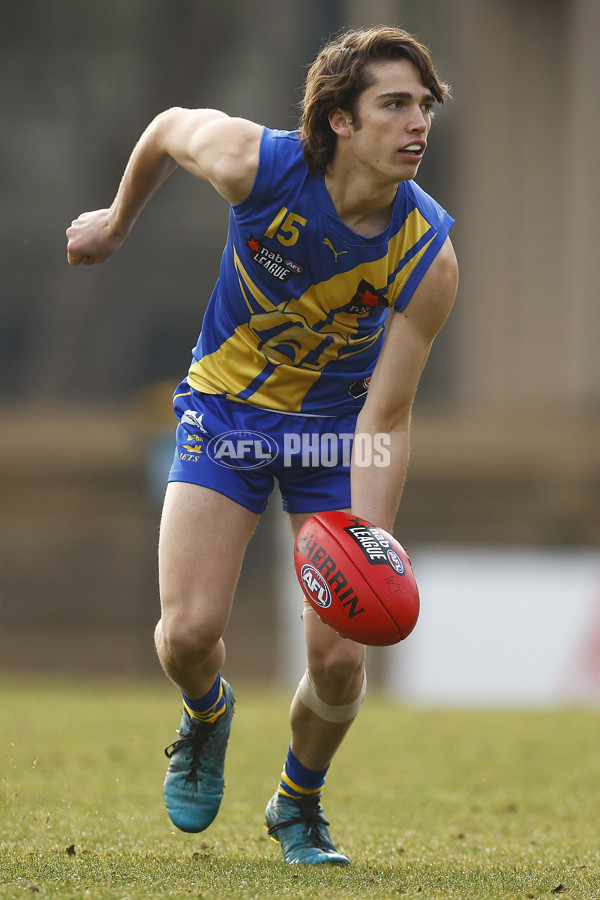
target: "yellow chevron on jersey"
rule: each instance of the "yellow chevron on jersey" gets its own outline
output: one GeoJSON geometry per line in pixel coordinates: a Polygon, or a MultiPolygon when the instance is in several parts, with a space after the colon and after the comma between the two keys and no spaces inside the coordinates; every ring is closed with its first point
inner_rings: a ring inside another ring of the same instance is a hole
{"type": "Polygon", "coordinates": [[[385,259],[357,267],[352,273],[342,273],[320,285],[315,285],[296,301],[292,300],[276,305],[271,302],[250,277],[238,255],[234,252],[235,263],[242,292],[250,314],[249,321],[236,329],[233,335],[216,351],[203,357],[200,363],[192,365],[188,379],[195,389],[210,393],[226,393],[234,396],[243,392],[265,370],[265,359],[277,367],[253,393],[244,398],[256,405],[269,404],[270,408],[299,412],[306,393],[318,378],[321,369],[340,355],[358,354],[374,345],[382,334],[383,326],[361,337],[357,337],[358,315],[339,315],[331,322],[327,321],[327,304],[332,309],[346,305],[361,278],[376,278],[378,268],[385,284],[385,259]],[[277,335],[272,340],[262,337],[274,331],[277,335]],[[310,354],[321,348],[311,361],[310,354]],[[257,306],[262,312],[252,312],[257,306]]]}
{"type": "Polygon", "coordinates": [[[445,239],[453,219],[413,182],[400,183],[388,228],[374,239],[358,235],[338,219],[322,176],[308,175],[298,134],[264,129],[257,177],[249,198],[231,209],[229,231],[218,280],[207,308],[188,377],[191,388],[275,410],[322,415],[358,410],[364,401],[353,388],[371,375],[383,342],[385,319],[389,308],[404,309],[445,239]]]}
{"type": "MultiPolygon", "coordinates": [[[[235,266],[240,280],[240,285],[250,312],[254,310],[244,290],[244,284],[258,303],[266,310],[286,307],[286,311],[292,312],[301,307],[309,325],[313,327],[319,322],[325,309],[340,308],[340,314],[354,288],[363,278],[375,285],[386,285],[389,269],[389,259],[404,255],[401,249],[415,246],[430,229],[430,225],[417,209],[413,209],[396,235],[390,238],[387,252],[385,256],[367,263],[360,264],[350,271],[335,275],[324,283],[312,286],[307,292],[296,299],[292,298],[287,306],[284,302],[275,306],[251,279],[234,249],[235,266]],[[339,298],[339,303],[334,302],[335,298],[339,298]]],[[[416,256],[411,257],[397,274],[390,287],[388,305],[393,305],[403,286],[429,246],[429,241],[416,256]]],[[[357,323],[354,319],[346,324],[350,328],[357,323]]]]}
{"type": "MultiPolygon", "coordinates": [[[[397,237],[400,238],[400,246],[405,245],[412,247],[417,246],[430,229],[429,223],[423,218],[418,209],[414,209],[409,215],[397,237]]],[[[400,268],[390,286],[390,306],[394,305],[415,269],[423,258],[434,239],[434,234],[430,240],[422,246],[420,250],[407,261],[405,265],[400,268]]]]}
{"type": "MultiPolygon", "coordinates": [[[[344,308],[360,282],[364,279],[374,285],[382,295],[387,295],[387,305],[392,307],[402,288],[426,251],[429,243],[417,254],[409,259],[396,275],[388,288],[388,279],[391,260],[404,255],[403,249],[414,247],[430,229],[430,225],[416,208],[410,214],[398,232],[390,239],[387,253],[379,259],[357,265],[354,269],[334,276],[326,282],[313,286],[304,294],[297,299],[292,299],[285,311],[294,312],[298,308],[302,308],[309,324],[314,328],[322,317],[324,308],[337,309],[335,325],[341,325],[350,332],[356,330],[359,324],[356,315],[346,314],[344,308]]],[[[331,326],[324,324],[321,331],[327,331],[331,326]]]]}
{"type": "MultiPolygon", "coordinates": [[[[284,333],[292,329],[297,333],[293,340],[298,340],[304,350],[309,351],[322,342],[321,333],[337,336],[337,346],[351,342],[358,329],[358,315],[352,315],[343,320],[339,312],[356,290],[356,286],[363,278],[376,276],[376,262],[357,267],[350,273],[342,273],[320,284],[312,285],[309,290],[296,299],[292,298],[276,305],[269,301],[252,280],[238,256],[234,254],[236,267],[240,280],[240,285],[251,316],[250,325],[258,333],[268,331],[278,326],[290,326],[284,333]],[[256,313],[245,288],[258,302],[265,313],[256,313]],[[330,323],[328,319],[331,311],[336,311],[336,318],[330,323]]],[[[335,352],[329,352],[321,363],[321,367],[328,361],[335,358],[335,352]]],[[[275,359],[276,362],[289,361],[275,359]]]]}

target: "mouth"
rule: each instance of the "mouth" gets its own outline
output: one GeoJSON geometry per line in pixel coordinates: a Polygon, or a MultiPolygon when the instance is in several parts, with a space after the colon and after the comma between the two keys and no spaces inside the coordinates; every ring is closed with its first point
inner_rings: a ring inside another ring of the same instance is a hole
{"type": "Polygon", "coordinates": [[[426,146],[425,142],[415,141],[406,146],[401,148],[399,152],[415,160],[416,161],[422,159],[426,146]]]}

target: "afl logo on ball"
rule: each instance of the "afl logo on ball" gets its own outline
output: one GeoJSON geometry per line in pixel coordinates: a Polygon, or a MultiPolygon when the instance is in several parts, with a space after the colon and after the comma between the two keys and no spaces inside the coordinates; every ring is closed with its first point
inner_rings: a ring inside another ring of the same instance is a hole
{"type": "Polygon", "coordinates": [[[304,591],[309,599],[321,608],[328,608],[331,604],[331,596],[329,588],[323,576],[317,569],[310,565],[304,564],[301,570],[301,581],[304,591]]]}
{"type": "Polygon", "coordinates": [[[392,549],[388,549],[387,553],[387,557],[390,564],[398,574],[403,575],[405,572],[405,567],[403,561],[399,555],[396,551],[392,549]]]}

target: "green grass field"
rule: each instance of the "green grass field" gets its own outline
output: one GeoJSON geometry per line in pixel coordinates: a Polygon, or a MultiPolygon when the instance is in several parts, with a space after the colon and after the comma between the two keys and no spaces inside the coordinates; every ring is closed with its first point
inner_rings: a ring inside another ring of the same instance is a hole
{"type": "Polygon", "coordinates": [[[177,694],[165,681],[151,680],[145,685],[119,682],[72,685],[50,681],[0,681],[0,725],[3,783],[0,855],[0,898],[124,898],[336,898],[544,898],[563,893],[569,898],[600,898],[600,792],[599,713],[593,710],[523,711],[459,711],[404,708],[372,693],[329,774],[324,803],[334,841],[354,861],[350,869],[284,867],[279,847],[267,838],[262,821],[263,808],[276,785],[287,747],[287,693],[265,693],[239,685],[226,774],[227,788],[220,815],[208,832],[194,836],[175,832],[162,806],[162,783],[166,762],[161,749],[174,738],[179,716],[177,694]]]}

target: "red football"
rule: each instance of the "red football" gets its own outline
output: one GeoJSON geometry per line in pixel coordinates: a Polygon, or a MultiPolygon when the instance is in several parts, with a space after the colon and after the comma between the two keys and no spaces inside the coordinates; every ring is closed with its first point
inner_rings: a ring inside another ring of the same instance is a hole
{"type": "Polygon", "coordinates": [[[418,588],[407,552],[393,536],[363,519],[341,511],[326,511],[307,519],[298,535],[294,550],[296,573],[305,596],[318,615],[338,633],[357,642],[370,645],[392,645],[407,637],[416,625],[420,605],[418,588]]]}

